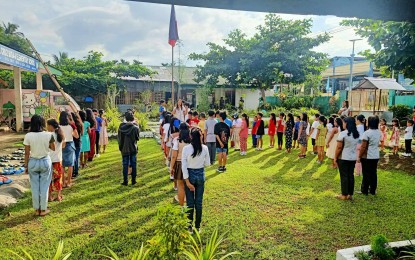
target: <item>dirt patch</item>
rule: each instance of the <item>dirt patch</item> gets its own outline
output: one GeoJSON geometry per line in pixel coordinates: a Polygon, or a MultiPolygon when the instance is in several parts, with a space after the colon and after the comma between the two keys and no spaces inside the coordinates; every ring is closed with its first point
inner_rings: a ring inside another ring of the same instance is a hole
{"type": "Polygon", "coordinates": [[[415,171],[414,169],[415,167],[414,162],[415,164],[415,159],[410,157],[406,157],[399,155],[394,155],[391,153],[387,153],[383,155],[382,154],[379,163],[379,167],[380,169],[391,170],[391,171],[396,170],[400,170],[410,175],[415,175],[415,171]]]}

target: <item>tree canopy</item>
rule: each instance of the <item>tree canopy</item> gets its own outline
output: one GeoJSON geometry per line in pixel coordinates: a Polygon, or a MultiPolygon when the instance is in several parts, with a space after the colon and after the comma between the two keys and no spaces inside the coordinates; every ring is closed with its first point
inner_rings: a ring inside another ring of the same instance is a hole
{"type": "Polygon", "coordinates": [[[57,69],[61,70],[63,75],[57,78],[60,83],[69,94],[82,95],[92,95],[98,93],[106,93],[107,89],[107,86],[114,84],[122,87],[122,83],[119,77],[129,76],[138,78],[144,76],[153,74],[151,73],[153,72],[141,64],[137,59],[130,63],[130,62],[121,59],[120,61],[116,60],[104,61],[102,52],[90,51],[87,56],[81,59],[69,58],[67,54],[64,52],[54,56],[55,64],[53,64],[57,69]]]}
{"type": "Polygon", "coordinates": [[[375,51],[374,53],[369,50],[364,51],[363,54],[369,59],[373,61],[377,67],[386,66],[391,70],[402,72],[408,77],[415,78],[415,23],[384,21],[365,19],[356,19],[354,20],[345,20],[341,22],[341,25],[351,26],[355,27],[356,33],[360,36],[366,38],[375,51]]]}
{"type": "Polygon", "coordinates": [[[18,31],[19,27],[18,25],[11,23],[7,23],[7,24],[3,22],[1,26],[0,27],[0,43],[5,45],[11,48],[31,56],[32,52],[31,48],[24,38],[22,33],[18,31]]]}
{"type": "Polygon", "coordinates": [[[329,40],[329,34],[324,34],[313,38],[307,36],[311,31],[312,23],[312,19],[296,20],[285,20],[274,14],[268,14],[263,25],[258,26],[256,34],[252,37],[247,37],[247,35],[240,30],[235,30],[229,33],[228,37],[224,39],[225,45],[220,45],[212,42],[208,43],[209,53],[200,54],[192,53],[189,57],[194,60],[201,60],[206,63],[202,66],[198,66],[196,73],[196,81],[201,81],[206,80],[209,85],[217,85],[219,77],[224,78],[229,85],[236,86],[252,86],[261,90],[264,98],[265,90],[270,88],[284,78],[284,74],[288,73],[292,75],[290,82],[297,83],[301,83],[305,81],[308,74],[319,74],[325,67],[328,64],[327,55],[312,49],[329,40]]]}

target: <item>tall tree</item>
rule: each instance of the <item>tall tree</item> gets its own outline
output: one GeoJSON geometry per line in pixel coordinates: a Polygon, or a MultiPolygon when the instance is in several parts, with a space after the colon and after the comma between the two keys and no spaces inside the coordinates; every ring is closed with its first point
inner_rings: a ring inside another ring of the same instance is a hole
{"type": "Polygon", "coordinates": [[[305,81],[308,74],[319,74],[327,64],[327,55],[313,50],[312,49],[329,40],[329,35],[325,34],[312,38],[307,36],[311,31],[312,23],[312,19],[296,20],[285,20],[274,14],[268,14],[265,19],[264,24],[257,27],[257,32],[253,37],[249,38],[240,30],[233,30],[224,41],[224,46],[213,43],[208,43],[209,52],[204,54],[191,53],[190,58],[194,60],[201,60],[205,62],[204,66],[199,66],[196,75],[197,81],[201,81],[206,80],[209,85],[216,85],[220,76],[224,78],[229,85],[238,86],[251,86],[255,87],[261,91],[263,99],[265,100],[265,90],[272,88],[276,83],[281,82],[284,74],[288,73],[292,75],[291,82],[296,83],[300,83],[305,81]]]}
{"type": "Polygon", "coordinates": [[[408,77],[415,79],[415,23],[384,21],[365,19],[356,19],[354,20],[342,20],[341,25],[351,26],[355,27],[355,32],[360,36],[366,38],[375,51],[374,53],[369,50],[364,51],[363,53],[368,59],[373,60],[377,67],[386,66],[391,70],[402,72],[408,77]]]}
{"type": "Polygon", "coordinates": [[[24,35],[23,33],[18,31],[19,27],[19,25],[8,22],[6,25],[3,21],[2,26],[3,30],[5,34],[10,35],[15,35],[20,37],[24,37],[24,35]]]}
{"type": "Polygon", "coordinates": [[[68,60],[68,53],[64,52],[59,52],[59,54],[57,55],[53,54],[54,65],[59,66],[63,65],[63,63],[64,63],[67,58],[68,60]]]}
{"type": "Polygon", "coordinates": [[[2,26],[0,26],[0,44],[3,44],[11,48],[31,56],[33,52],[32,52],[31,48],[23,36],[23,33],[19,32],[18,31],[19,26],[15,24],[9,23],[5,24],[3,21],[2,26]]]}

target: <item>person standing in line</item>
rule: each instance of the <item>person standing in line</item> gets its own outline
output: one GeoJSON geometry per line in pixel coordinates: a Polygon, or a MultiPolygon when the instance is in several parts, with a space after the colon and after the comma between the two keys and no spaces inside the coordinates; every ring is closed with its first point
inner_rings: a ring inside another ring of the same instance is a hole
{"type": "Polygon", "coordinates": [[[319,125],[319,119],[320,115],[319,114],[315,114],[314,122],[313,122],[311,126],[311,130],[309,134],[309,138],[310,136],[312,140],[313,152],[316,156],[317,152],[316,139],[317,133],[317,129],[319,125]]]}
{"type": "Polygon", "coordinates": [[[122,155],[123,175],[123,182],[120,184],[126,186],[128,185],[128,175],[129,167],[131,166],[132,185],[136,185],[137,169],[137,156],[138,150],[137,143],[139,140],[139,127],[133,123],[134,119],[134,114],[127,112],[125,116],[127,123],[121,123],[118,130],[118,141],[119,149],[122,155]]]}
{"type": "Polygon", "coordinates": [[[45,121],[43,117],[39,115],[33,115],[30,124],[30,132],[26,134],[23,143],[25,147],[25,173],[29,175],[32,194],[32,201],[36,216],[46,216],[49,212],[48,207],[48,193],[52,175],[52,164],[50,156],[50,150],[55,151],[55,141],[53,135],[49,132],[44,132],[45,125],[45,121]]]}
{"type": "Polygon", "coordinates": [[[324,116],[320,116],[319,119],[319,125],[317,128],[316,143],[318,154],[318,158],[317,163],[322,164],[324,160],[325,153],[324,152],[324,148],[326,145],[326,136],[328,131],[327,128],[327,120],[324,116]]]}
{"type": "Polygon", "coordinates": [[[256,150],[258,151],[262,151],[263,149],[263,138],[262,140],[264,133],[265,135],[265,129],[264,122],[262,119],[263,115],[262,113],[258,113],[257,115],[258,119],[257,123],[258,127],[256,130],[257,148],[256,150]]]}
{"type": "Polygon", "coordinates": [[[307,145],[308,141],[307,136],[307,128],[309,124],[308,123],[308,117],[306,113],[302,113],[302,116],[299,128],[298,141],[298,142],[301,146],[300,152],[298,156],[300,159],[305,158],[306,158],[307,145]]]}
{"type": "Polygon", "coordinates": [[[71,126],[69,119],[69,114],[65,111],[61,111],[59,118],[59,124],[62,131],[64,135],[65,142],[65,146],[62,153],[62,165],[64,170],[63,183],[63,188],[69,187],[72,185],[71,182],[75,160],[75,150],[76,150],[74,142],[74,138],[79,138],[79,135],[77,131],[76,126],[71,126]],[[67,171],[64,169],[67,168],[67,171]]]}
{"type": "Polygon", "coordinates": [[[211,159],[210,163],[212,166],[215,162],[216,158],[216,141],[215,130],[215,126],[217,122],[215,118],[215,113],[212,109],[208,113],[209,117],[207,121],[206,119],[204,130],[205,132],[204,136],[206,145],[207,145],[209,151],[210,161],[211,159]]]}
{"type": "Polygon", "coordinates": [[[275,142],[276,128],[277,122],[276,118],[276,114],[275,113],[271,113],[270,115],[270,119],[268,125],[268,134],[270,139],[270,143],[269,147],[272,148],[275,146],[275,142]]]}
{"type": "Polygon", "coordinates": [[[191,128],[191,123],[193,122],[191,122],[193,118],[193,112],[190,110],[189,109],[186,117],[186,122],[191,128]]]}
{"type": "Polygon", "coordinates": [[[237,113],[233,116],[232,129],[232,140],[234,143],[235,152],[240,150],[240,133],[242,125],[242,121],[239,117],[237,113]]]}
{"type": "Polygon", "coordinates": [[[223,97],[220,97],[219,105],[219,109],[221,110],[225,108],[225,101],[223,97]]]}
{"type": "Polygon", "coordinates": [[[80,161],[82,169],[83,169],[88,166],[87,165],[89,155],[90,147],[90,137],[89,139],[91,129],[89,121],[87,121],[85,111],[79,111],[79,115],[81,119],[83,122],[83,132],[81,136],[81,152],[80,161]]]}
{"type": "Polygon", "coordinates": [[[361,193],[365,195],[371,194],[374,195],[376,194],[377,184],[377,172],[378,162],[380,157],[379,152],[379,143],[381,139],[381,133],[378,129],[379,124],[379,120],[378,116],[370,116],[368,119],[368,124],[369,130],[365,131],[362,138],[362,142],[360,152],[357,159],[362,165],[362,172],[363,176],[361,188],[361,193]]]}
{"type": "Polygon", "coordinates": [[[59,202],[62,201],[62,193],[61,195],[62,187],[62,178],[63,174],[62,161],[62,148],[65,147],[65,142],[64,135],[60,127],[58,122],[54,119],[49,119],[47,122],[47,128],[48,132],[52,133],[53,137],[55,141],[54,143],[55,149],[50,151],[50,156],[52,164],[52,172],[51,181],[49,189],[49,197],[48,201],[53,201],[57,199],[59,202]],[[55,198],[53,195],[54,190],[57,192],[57,197],[55,198]]]}
{"type": "Polygon", "coordinates": [[[183,148],[181,161],[182,163],[182,168],[183,178],[186,184],[185,189],[186,197],[186,201],[188,209],[189,228],[188,229],[190,233],[193,233],[193,226],[194,214],[196,217],[194,223],[194,227],[200,232],[202,218],[203,202],[203,198],[205,186],[205,169],[203,168],[210,166],[209,152],[207,146],[202,144],[202,131],[198,127],[191,129],[190,133],[191,137],[191,143],[183,148]]]}
{"type": "Polygon", "coordinates": [[[343,127],[343,122],[341,118],[336,118],[334,122],[334,126],[328,139],[326,147],[327,147],[326,156],[330,159],[332,160],[332,168],[335,169],[334,160],[337,142],[337,139],[340,132],[344,130],[343,127]]]}
{"type": "Polygon", "coordinates": [[[90,150],[88,154],[88,161],[93,161],[93,159],[95,156],[95,150],[96,134],[97,122],[93,113],[91,109],[86,109],[86,114],[87,120],[90,124],[90,130],[89,134],[90,144],[90,150]]]}
{"type": "Polygon", "coordinates": [[[404,136],[405,142],[405,153],[402,155],[406,157],[411,157],[412,153],[412,149],[411,147],[413,136],[414,126],[413,128],[414,122],[412,119],[408,119],[410,120],[407,120],[407,126],[405,130],[404,136]]]}
{"type": "Polygon", "coordinates": [[[328,141],[328,137],[329,138],[334,127],[334,125],[335,117],[333,115],[328,118],[327,128],[327,132],[325,144],[326,144],[325,146],[327,145],[328,141]]]}
{"type": "Polygon", "coordinates": [[[214,129],[214,133],[216,137],[216,149],[218,156],[218,167],[217,171],[221,173],[225,172],[226,171],[226,167],[228,150],[228,142],[231,134],[230,127],[224,122],[226,118],[226,112],[221,112],[220,115],[220,122],[216,124],[214,129]]]}
{"type": "Polygon", "coordinates": [[[198,124],[198,126],[202,131],[203,136],[203,140],[204,144],[206,144],[205,139],[206,139],[205,132],[206,116],[206,114],[202,112],[200,115],[200,120],[198,124]]]}
{"type": "Polygon", "coordinates": [[[349,101],[345,100],[344,102],[343,100],[342,108],[338,111],[338,115],[341,116],[346,117],[351,116],[351,107],[349,107],[349,101]]]}
{"type": "Polygon", "coordinates": [[[108,138],[108,131],[107,133],[108,122],[107,118],[104,115],[104,110],[100,109],[99,112],[100,117],[102,120],[100,133],[99,138],[99,149],[100,151],[102,147],[102,153],[105,153],[106,149],[106,147],[108,144],[109,143],[108,138]]]}
{"type": "Polygon", "coordinates": [[[294,133],[293,142],[293,148],[299,148],[299,145],[298,140],[300,124],[301,118],[300,116],[296,116],[295,119],[294,133]]]}
{"type": "Polygon", "coordinates": [[[80,160],[81,148],[82,144],[81,137],[83,133],[83,123],[78,114],[73,112],[71,114],[78,133],[78,138],[75,138],[74,136],[75,153],[75,157],[74,168],[72,176],[74,178],[78,177],[79,173],[80,160]]]}
{"type": "Polygon", "coordinates": [[[184,107],[182,99],[179,98],[174,109],[173,110],[172,114],[178,119],[181,121],[179,122],[185,122],[185,113],[187,113],[186,108],[184,107]]]}
{"type": "Polygon", "coordinates": [[[285,114],[280,112],[279,119],[277,122],[277,138],[278,146],[277,150],[282,150],[283,140],[284,131],[285,125],[285,119],[284,121],[285,114]]]}
{"type": "Polygon", "coordinates": [[[293,135],[293,131],[295,123],[294,122],[294,118],[292,114],[290,113],[288,113],[287,118],[288,118],[285,124],[284,131],[286,139],[285,146],[287,153],[290,153],[293,146],[292,147],[293,135]]]}
{"type": "Polygon", "coordinates": [[[356,127],[356,123],[354,117],[348,117],[344,119],[343,126],[345,130],[340,133],[337,139],[337,144],[334,161],[334,165],[339,168],[340,175],[341,189],[341,193],[335,197],[342,200],[353,200],[354,187],[355,183],[354,174],[354,170],[357,158],[356,153],[357,146],[359,141],[359,133],[356,127]]]}
{"type": "MultiPolygon", "coordinates": [[[[356,154],[358,157],[360,153],[360,149],[364,132],[365,132],[366,122],[366,120],[364,116],[363,115],[359,115],[356,117],[356,121],[357,129],[359,133],[359,142],[357,148],[356,154]]],[[[362,166],[360,162],[358,161],[356,161],[355,171],[355,175],[357,176],[361,176],[362,170],[362,166]]]]}
{"type": "Polygon", "coordinates": [[[191,127],[198,127],[200,121],[199,119],[199,115],[197,111],[195,111],[192,113],[192,117],[189,121],[190,128],[191,127]]]}
{"type": "Polygon", "coordinates": [[[102,121],[101,114],[99,114],[97,109],[93,109],[93,111],[97,124],[97,126],[95,130],[96,132],[95,137],[96,135],[95,144],[95,150],[96,152],[95,157],[100,157],[100,145],[99,147],[100,136],[102,124],[102,121]]]}
{"type": "Polygon", "coordinates": [[[176,183],[178,192],[177,196],[177,200],[180,206],[184,206],[185,198],[185,190],[183,178],[182,166],[181,162],[182,158],[183,149],[186,145],[190,144],[190,134],[188,125],[184,122],[181,122],[179,129],[179,136],[173,139],[172,154],[171,162],[170,167],[170,171],[176,183]]]}
{"type": "Polygon", "coordinates": [[[247,152],[247,143],[249,127],[249,116],[248,118],[247,114],[243,113],[242,115],[241,130],[239,134],[240,136],[239,141],[240,139],[240,143],[241,155],[245,156],[247,152]]]}
{"type": "Polygon", "coordinates": [[[400,127],[398,119],[397,120],[396,118],[392,120],[392,133],[390,139],[391,145],[393,149],[393,153],[394,155],[398,155],[399,146],[400,142],[400,131],[399,127],[400,127]]]}
{"type": "Polygon", "coordinates": [[[159,103],[160,104],[159,109],[159,124],[163,124],[162,123],[164,119],[164,112],[166,112],[166,104],[165,100],[160,100],[159,103]]]}
{"type": "Polygon", "coordinates": [[[256,135],[257,129],[259,125],[258,123],[257,125],[258,119],[257,115],[255,115],[254,118],[251,134],[252,136],[252,142],[253,146],[251,147],[256,148],[257,148],[257,140],[256,135]]]}
{"type": "Polygon", "coordinates": [[[381,136],[381,143],[380,141],[381,152],[383,152],[384,151],[385,141],[387,141],[387,123],[385,119],[381,119],[380,122],[380,130],[382,135],[381,136]]]}

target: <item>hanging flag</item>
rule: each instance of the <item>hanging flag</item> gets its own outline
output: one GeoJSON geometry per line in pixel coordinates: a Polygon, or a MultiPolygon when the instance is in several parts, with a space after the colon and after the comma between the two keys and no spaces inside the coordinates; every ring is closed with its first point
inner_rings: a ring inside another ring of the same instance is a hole
{"type": "Polygon", "coordinates": [[[179,40],[178,30],[176,17],[174,5],[172,5],[171,8],[170,24],[169,31],[169,40],[168,42],[173,48],[176,44],[177,40],[179,40]]]}

